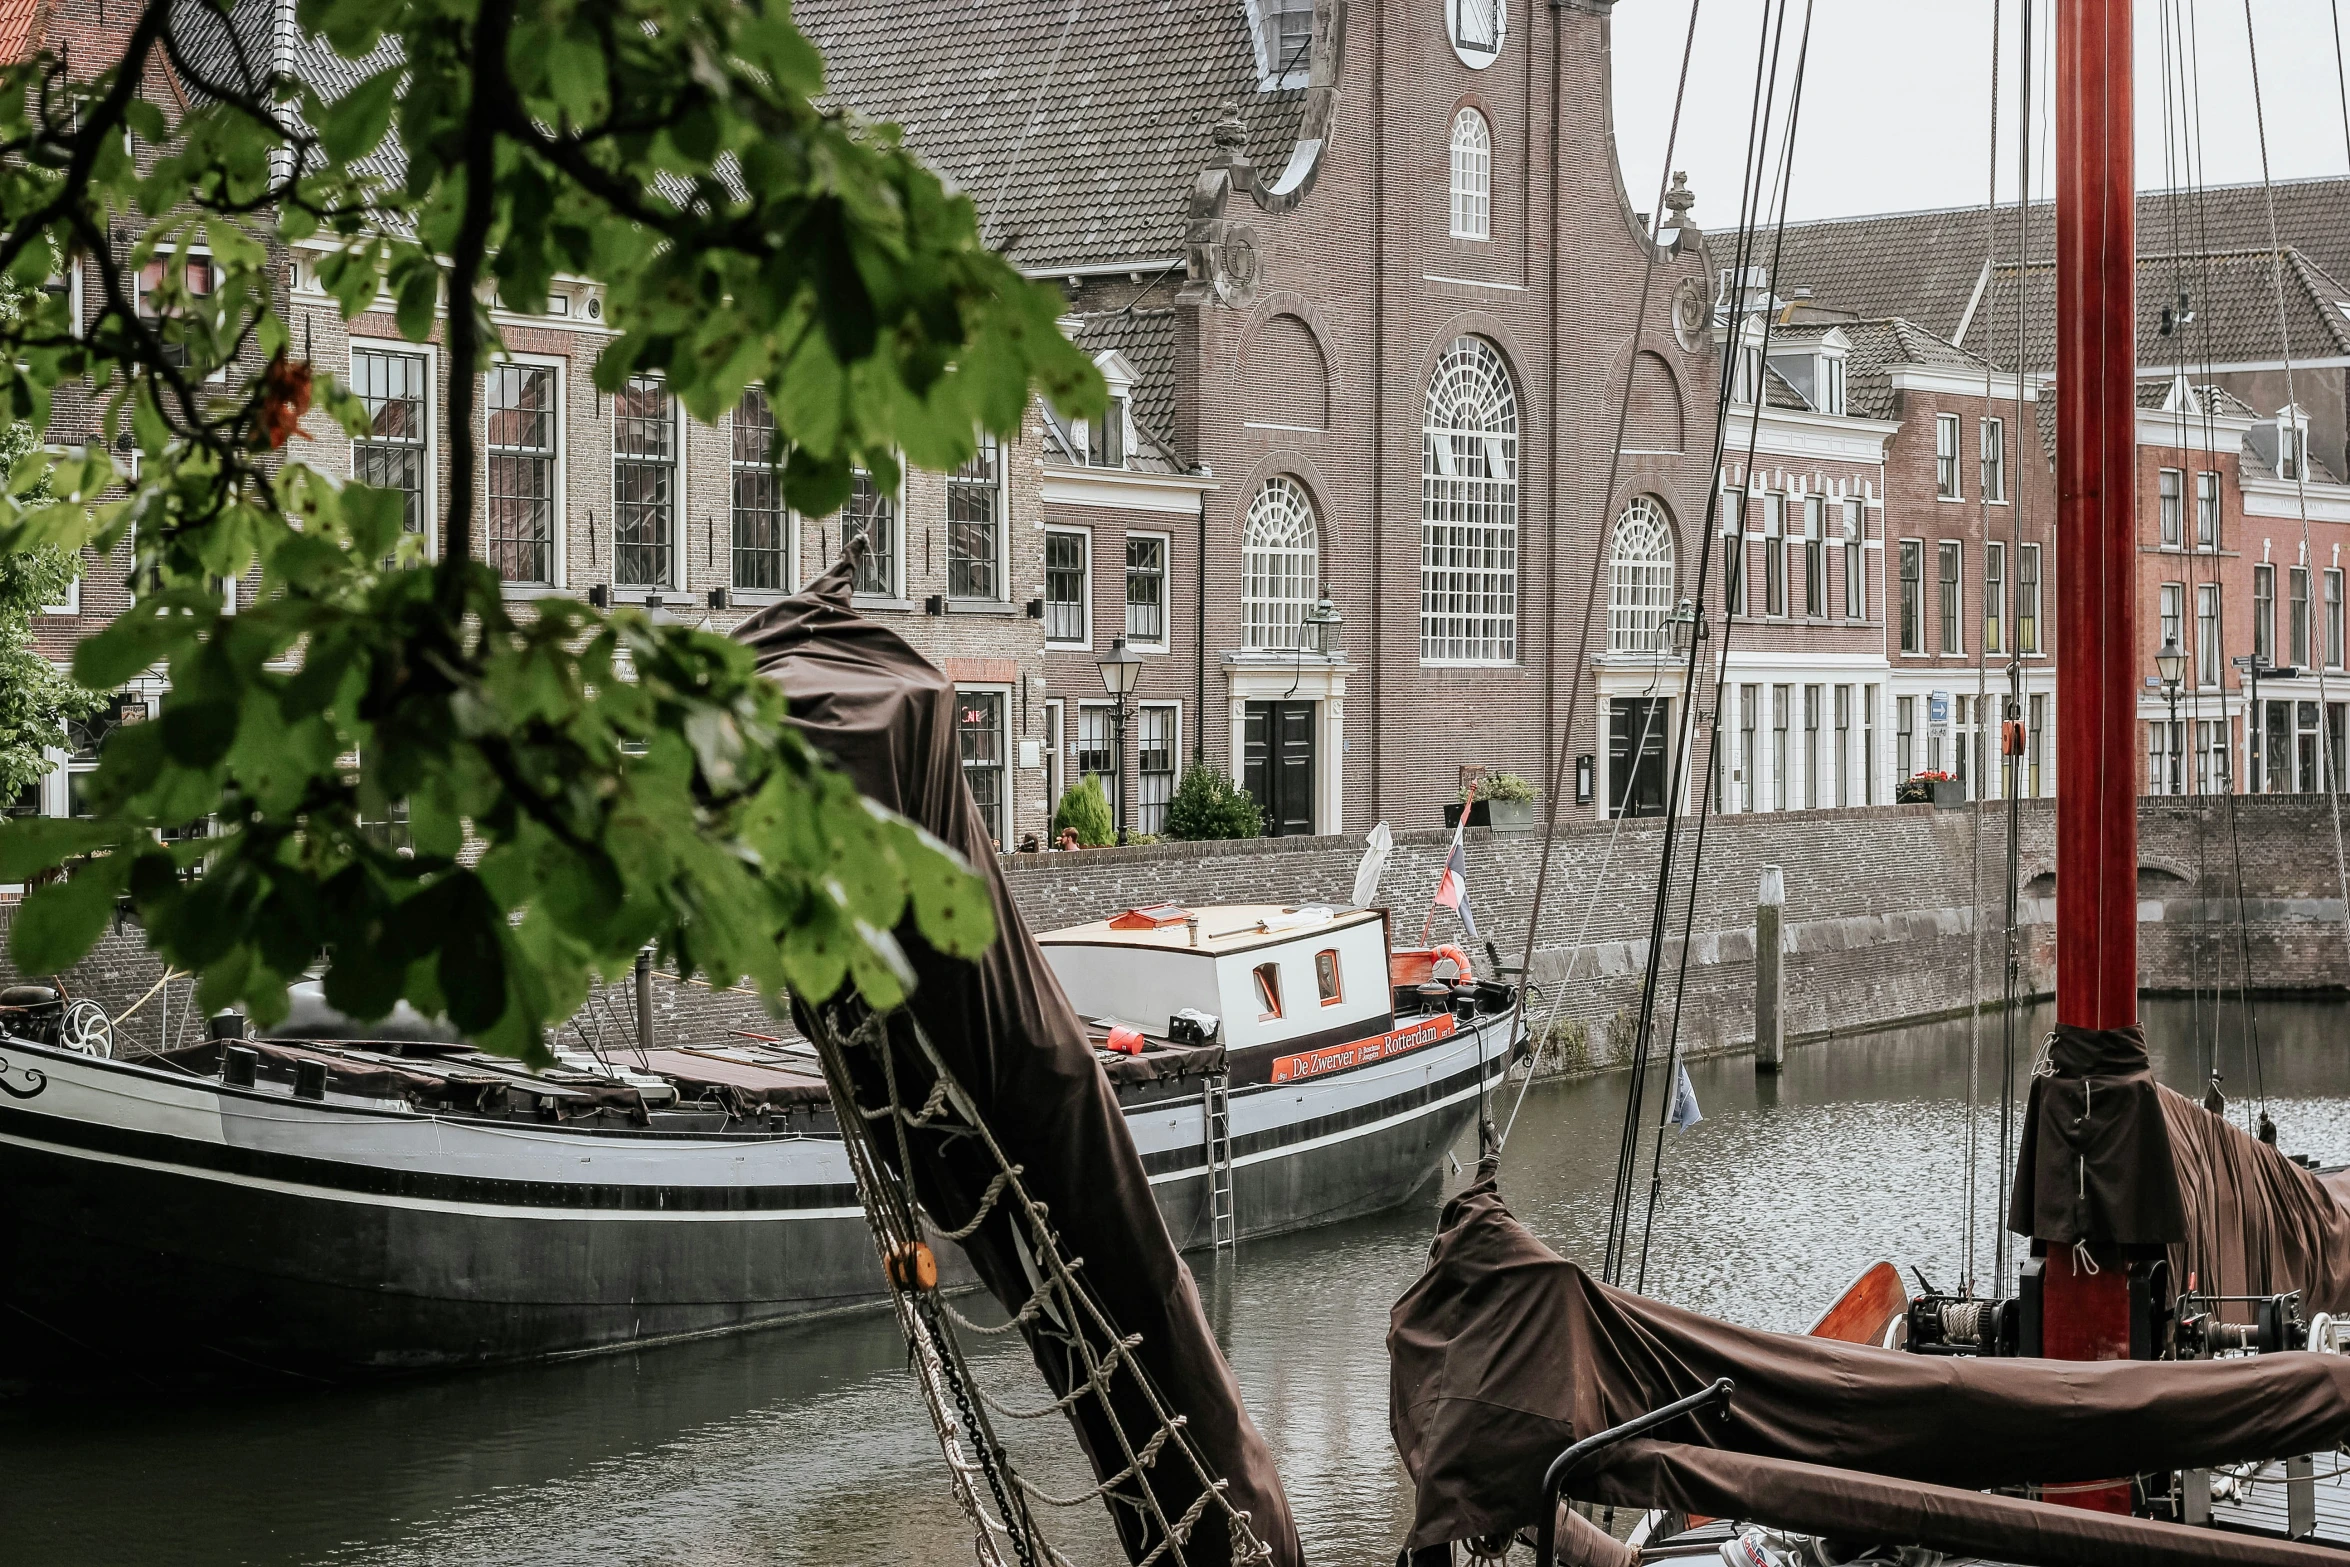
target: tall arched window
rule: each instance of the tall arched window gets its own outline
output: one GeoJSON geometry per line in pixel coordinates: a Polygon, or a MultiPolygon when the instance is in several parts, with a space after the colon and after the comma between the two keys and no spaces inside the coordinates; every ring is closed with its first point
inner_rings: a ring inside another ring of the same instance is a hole
{"type": "Polygon", "coordinates": [[[1422,660],[1441,663],[1505,663],[1515,661],[1518,483],[1518,417],[1513,382],[1498,352],[1482,338],[1462,337],[1449,344],[1432,378],[1424,419],[1422,607],[1422,660]]]}
{"type": "Polygon", "coordinates": [[[1474,107],[1461,108],[1451,129],[1451,230],[1452,236],[1483,241],[1490,237],[1491,213],[1492,138],[1485,117],[1474,107]]]}
{"type": "Polygon", "coordinates": [[[1670,530],[1661,506],[1650,496],[1637,496],[1624,508],[1615,526],[1611,562],[1608,647],[1611,652],[1649,653],[1659,650],[1665,618],[1672,612],[1675,583],[1675,555],[1670,530]]]}
{"type": "Polygon", "coordinates": [[[1303,617],[1317,599],[1319,579],[1318,529],[1310,498],[1294,480],[1278,476],[1267,481],[1251,502],[1243,531],[1243,647],[1258,649],[1295,649],[1303,617]]]}

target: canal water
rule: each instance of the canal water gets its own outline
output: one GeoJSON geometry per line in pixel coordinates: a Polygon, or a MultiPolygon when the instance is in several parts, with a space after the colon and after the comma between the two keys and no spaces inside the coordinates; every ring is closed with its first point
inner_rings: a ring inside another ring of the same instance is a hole
{"type": "MultiPolygon", "coordinates": [[[[9,1567],[161,1567],[304,1562],[369,1567],[710,1567],[969,1562],[969,1549],[890,1321],[878,1315],[522,1371],[448,1377],[368,1390],[243,1397],[21,1402],[0,1406],[0,1562],[9,1567]]],[[[1792,1050],[1783,1076],[1758,1081],[1747,1057],[1701,1063],[1690,1070],[1704,1121],[1668,1134],[1646,1264],[1650,1293],[1743,1323],[1798,1332],[1863,1268],[1887,1256],[1949,1288],[1964,1267],[1969,1027],[1961,1021],[1844,1039],[1792,1050]]],[[[1312,1561],[1347,1566],[1392,1563],[1411,1504],[1387,1431],[1387,1309],[1419,1271],[1437,1212],[1430,1203],[1350,1226],[1244,1247],[1235,1259],[1193,1258],[1219,1331],[1284,1473],[1312,1561]]],[[[2216,1018],[2209,1002],[2150,1001],[2146,1018],[2164,1080],[2199,1094],[2216,1052],[2227,1090],[2248,1110],[2263,1095],[2287,1149],[2350,1162],[2350,1009],[2338,1003],[2262,1002],[2255,1058],[2235,1003],[2216,1018]]],[[[1627,1081],[1621,1074],[1533,1087],[1518,1111],[1502,1182],[1511,1206],[1548,1243],[1585,1262],[1600,1254],[1627,1081]]],[[[1978,1056],[1978,1270],[1991,1271],[2000,1029],[1985,1018],[1978,1056]]],[[[1058,1424],[1011,1433],[1018,1459],[1048,1491],[1086,1488],[1058,1424]]],[[[1042,1401],[1023,1353],[994,1340],[977,1354],[981,1375],[1012,1403],[1042,1401]]],[[[1091,1505],[1054,1520],[1061,1547],[1079,1563],[1117,1561],[1103,1516],[1091,1505]]],[[[2045,1014],[2019,1031],[2027,1061],[2045,1014]]],[[[1642,1196],[1653,1141],[1643,1132],[1642,1196]]]]}

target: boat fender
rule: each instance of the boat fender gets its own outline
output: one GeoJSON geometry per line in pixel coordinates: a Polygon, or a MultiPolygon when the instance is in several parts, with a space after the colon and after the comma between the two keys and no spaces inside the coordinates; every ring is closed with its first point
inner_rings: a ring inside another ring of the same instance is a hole
{"type": "Polygon", "coordinates": [[[886,1270],[891,1285],[902,1291],[927,1291],[937,1289],[939,1275],[935,1254],[924,1242],[908,1242],[894,1250],[888,1259],[886,1270]]]}
{"type": "Polygon", "coordinates": [[[1463,980],[1473,980],[1475,976],[1474,968],[1466,953],[1457,945],[1446,944],[1433,947],[1430,952],[1432,966],[1448,961],[1455,965],[1457,978],[1463,980]]]}
{"type": "Polygon", "coordinates": [[[1108,1033],[1107,1048],[1115,1052],[1131,1055],[1140,1055],[1146,1047],[1145,1036],[1138,1030],[1123,1026],[1112,1026],[1108,1033]]]}

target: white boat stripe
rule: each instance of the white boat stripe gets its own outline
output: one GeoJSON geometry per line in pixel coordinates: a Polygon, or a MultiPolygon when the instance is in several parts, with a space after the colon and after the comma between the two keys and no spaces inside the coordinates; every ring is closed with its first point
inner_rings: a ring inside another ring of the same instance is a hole
{"type": "Polygon", "coordinates": [[[500,1219],[623,1222],[770,1222],[810,1219],[862,1218],[859,1206],[745,1211],[720,1211],[673,1209],[579,1209],[464,1202],[349,1191],[202,1169],[189,1166],[82,1149],[0,1134],[0,1143],[67,1157],[323,1201],[500,1219]]]}

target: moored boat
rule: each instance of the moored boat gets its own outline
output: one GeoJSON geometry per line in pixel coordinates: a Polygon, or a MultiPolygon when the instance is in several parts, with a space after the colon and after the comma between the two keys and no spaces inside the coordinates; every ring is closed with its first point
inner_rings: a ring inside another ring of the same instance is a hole
{"type": "MultiPolygon", "coordinates": [[[[291,1020],[266,1040],[226,1039],[140,1061],[75,1050],[50,1002],[21,991],[0,1019],[0,1305],[35,1331],[43,1370],[112,1370],[169,1322],[167,1361],[197,1373],[271,1372],[328,1378],[563,1356],[772,1324],[877,1302],[883,1281],[814,1053],[790,1041],[745,1039],[565,1060],[565,1069],[535,1075],[432,1027],[377,1028],[361,1039],[307,987],[291,1020]]],[[[1085,1018],[1174,1240],[1189,1248],[1326,1223],[1396,1205],[1427,1189],[1511,1053],[1512,987],[1476,978],[1459,954],[1389,953],[1385,911],[1208,906],[1156,925],[1137,913],[1045,937],[1055,972],[1085,1018]]]]}

